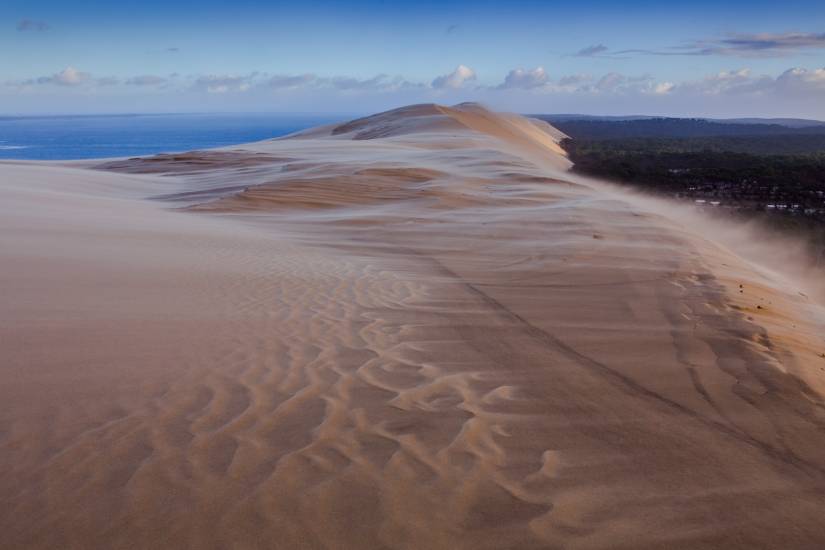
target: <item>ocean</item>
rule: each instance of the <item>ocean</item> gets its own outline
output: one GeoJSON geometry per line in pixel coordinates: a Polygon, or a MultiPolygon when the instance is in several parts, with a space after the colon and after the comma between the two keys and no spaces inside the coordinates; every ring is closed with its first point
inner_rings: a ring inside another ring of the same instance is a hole
{"type": "Polygon", "coordinates": [[[180,114],[10,117],[0,115],[0,159],[65,160],[148,155],[163,152],[176,152],[232,145],[277,137],[315,126],[356,118],[352,115],[290,114],[180,114]]]}

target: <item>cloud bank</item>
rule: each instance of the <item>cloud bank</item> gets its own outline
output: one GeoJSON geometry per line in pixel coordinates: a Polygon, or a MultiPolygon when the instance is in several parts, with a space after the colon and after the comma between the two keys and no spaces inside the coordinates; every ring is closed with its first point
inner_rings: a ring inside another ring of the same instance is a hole
{"type": "Polygon", "coordinates": [[[49,76],[45,76],[24,82],[27,84],[53,84],[61,86],[78,86],[92,81],[92,77],[90,73],[80,71],[70,66],[59,72],[49,76]]]}
{"type": "Polygon", "coordinates": [[[731,117],[738,113],[825,117],[825,68],[791,67],[777,74],[760,74],[747,67],[734,68],[683,81],[662,80],[648,74],[627,74],[613,70],[602,74],[552,74],[543,67],[514,67],[496,80],[494,75],[486,75],[483,84],[474,69],[460,64],[452,72],[437,76],[430,83],[406,79],[400,75],[379,74],[368,78],[342,75],[326,76],[313,73],[277,74],[262,72],[239,74],[151,75],[117,76],[95,75],[71,66],[53,74],[0,84],[0,94],[14,93],[18,97],[50,94],[56,97],[133,97],[144,92],[160,101],[164,100],[184,108],[208,108],[215,105],[237,109],[301,108],[307,110],[333,110],[330,105],[346,109],[364,110],[417,102],[452,102],[479,100],[503,109],[536,112],[587,111],[606,112],[604,105],[618,112],[658,113],[657,109],[674,114],[687,111],[703,116],[707,109],[728,110],[731,117]]]}
{"type": "Polygon", "coordinates": [[[503,83],[498,87],[501,89],[530,89],[539,88],[547,85],[549,79],[544,67],[536,67],[535,69],[529,70],[525,70],[521,68],[511,70],[507,75],[503,83]]]}
{"type": "Polygon", "coordinates": [[[145,74],[122,78],[107,76],[96,77],[89,73],[70,66],[54,74],[20,81],[7,81],[5,87],[26,88],[49,85],[61,87],[84,88],[119,85],[142,87],[173,86],[182,90],[213,93],[246,92],[252,90],[286,91],[303,90],[321,90],[337,92],[382,92],[441,90],[528,91],[537,94],[568,93],[593,93],[612,94],[635,93],[690,93],[707,95],[730,94],[790,94],[796,96],[825,94],[825,68],[792,67],[775,76],[754,73],[750,68],[731,69],[707,75],[701,79],[678,82],[660,81],[650,75],[629,75],[613,71],[597,76],[586,74],[561,75],[553,79],[544,67],[526,68],[521,67],[510,70],[499,84],[468,86],[479,78],[474,70],[464,65],[460,65],[452,72],[435,77],[430,84],[410,81],[399,75],[380,74],[369,78],[345,76],[321,76],[313,73],[293,74],[272,74],[256,72],[241,75],[223,74],[189,75],[174,74],[165,76],[145,74]]]}

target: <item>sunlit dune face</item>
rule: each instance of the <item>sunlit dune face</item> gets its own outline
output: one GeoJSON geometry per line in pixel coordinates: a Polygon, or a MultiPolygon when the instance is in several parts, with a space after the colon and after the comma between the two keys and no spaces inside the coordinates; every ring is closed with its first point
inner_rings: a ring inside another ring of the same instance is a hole
{"type": "Polygon", "coordinates": [[[2,539],[11,548],[208,548],[694,548],[821,547],[825,445],[821,416],[825,386],[824,310],[788,262],[767,264],[766,248],[736,250],[741,234],[678,206],[571,175],[553,127],[471,106],[419,105],[283,138],[227,149],[78,165],[0,164],[1,286],[6,289],[0,327],[5,373],[0,389],[0,481],[2,539]]]}

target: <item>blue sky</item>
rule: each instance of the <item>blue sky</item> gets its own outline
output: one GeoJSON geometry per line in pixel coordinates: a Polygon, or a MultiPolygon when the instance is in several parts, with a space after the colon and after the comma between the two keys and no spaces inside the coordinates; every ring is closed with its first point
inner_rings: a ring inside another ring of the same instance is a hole
{"type": "Polygon", "coordinates": [[[653,2],[649,1],[444,1],[266,2],[247,0],[127,1],[3,0],[0,9],[0,113],[268,111],[369,112],[413,102],[479,100],[498,108],[522,112],[567,112],[717,116],[796,116],[825,119],[825,7],[814,1],[653,2]]]}

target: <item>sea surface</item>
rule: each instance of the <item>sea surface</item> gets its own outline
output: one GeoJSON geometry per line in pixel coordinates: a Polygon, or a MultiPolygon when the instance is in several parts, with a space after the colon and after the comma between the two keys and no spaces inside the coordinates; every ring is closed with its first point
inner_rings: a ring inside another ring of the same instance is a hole
{"type": "Polygon", "coordinates": [[[163,152],[176,152],[232,145],[282,136],[314,126],[356,118],[352,115],[290,114],[181,114],[12,117],[0,115],[0,159],[66,160],[147,155],[163,152]]]}

